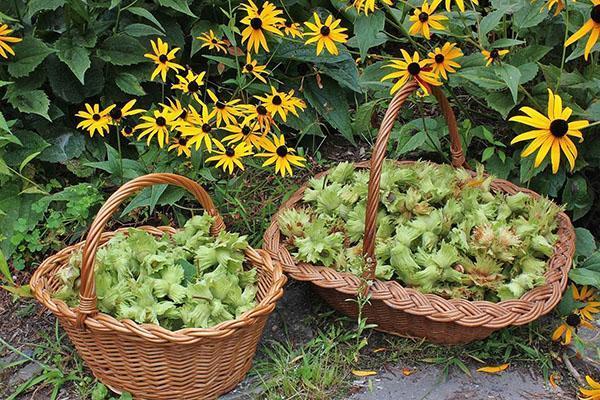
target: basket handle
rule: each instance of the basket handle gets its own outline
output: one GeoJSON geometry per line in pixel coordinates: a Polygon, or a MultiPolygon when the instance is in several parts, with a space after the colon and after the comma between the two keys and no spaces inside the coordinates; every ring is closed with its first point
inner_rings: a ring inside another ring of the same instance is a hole
{"type": "Polygon", "coordinates": [[[190,179],[179,175],[168,173],[153,173],[136,178],[126,183],[111,195],[100,209],[89,229],[83,249],[81,269],[80,304],[77,310],[77,326],[83,328],[84,322],[88,315],[98,313],[95,283],[94,268],[96,253],[107,222],[118,209],[124,200],[144,188],[159,184],[169,184],[181,187],[192,193],[197,201],[201,204],[208,214],[215,218],[211,228],[211,234],[215,236],[226,227],[209,194],[197,183],[190,179]]]}
{"type": "MultiPolygon", "coordinates": [[[[379,204],[381,171],[386,154],[387,146],[391,131],[398,115],[401,107],[407,98],[419,88],[416,80],[411,80],[394,95],[386,112],[381,124],[373,151],[370,163],[370,176],[369,181],[363,247],[363,252],[367,265],[364,277],[368,279],[375,279],[375,274],[376,261],[375,254],[376,218],[379,204]]],[[[443,91],[439,87],[431,86],[431,93],[436,97],[447,124],[450,138],[451,159],[453,167],[469,167],[466,163],[454,113],[443,91]]]]}

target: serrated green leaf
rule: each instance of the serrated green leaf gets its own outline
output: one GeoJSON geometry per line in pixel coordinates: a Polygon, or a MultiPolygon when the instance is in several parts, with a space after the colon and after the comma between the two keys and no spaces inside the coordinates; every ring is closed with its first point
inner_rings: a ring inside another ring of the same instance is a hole
{"type": "Polygon", "coordinates": [[[461,77],[470,81],[485,89],[500,90],[506,88],[506,85],[503,80],[492,72],[490,68],[482,67],[469,67],[459,70],[456,74],[456,76],[461,77]]]}
{"type": "Polygon", "coordinates": [[[368,51],[371,48],[381,44],[378,35],[384,29],[385,21],[385,13],[382,11],[377,11],[369,15],[359,15],[354,24],[354,32],[359,50],[360,56],[363,60],[365,59],[368,51]]]}
{"type": "Polygon", "coordinates": [[[36,67],[42,63],[48,55],[56,51],[56,50],[49,47],[42,41],[32,36],[26,36],[23,40],[14,46],[15,56],[8,65],[8,70],[12,77],[18,78],[27,76],[36,69],[36,67]]]}
{"type": "Polygon", "coordinates": [[[126,66],[148,61],[143,55],[147,52],[142,45],[135,39],[125,34],[116,34],[106,39],[97,51],[97,56],[109,63],[120,66],[126,66]]]}
{"type": "Polygon", "coordinates": [[[115,82],[118,87],[125,93],[137,96],[142,96],[146,94],[139,82],[137,78],[133,75],[128,73],[119,73],[115,78],[115,82]]]}
{"type": "Polygon", "coordinates": [[[499,91],[497,92],[492,92],[486,95],[485,100],[489,107],[501,114],[503,118],[506,118],[515,105],[515,103],[510,95],[507,91],[503,92],[499,91]]]}
{"type": "Polygon", "coordinates": [[[600,272],[587,269],[579,268],[573,268],[569,273],[569,278],[574,282],[579,285],[588,285],[592,286],[596,288],[600,288],[600,272]]]}
{"type": "Polygon", "coordinates": [[[215,61],[231,68],[236,68],[235,60],[234,59],[220,56],[216,56],[204,54],[202,56],[210,60],[215,61]]]}
{"type": "Polygon", "coordinates": [[[27,11],[27,15],[32,16],[40,11],[49,10],[55,10],[65,4],[67,0],[32,0],[28,2],[27,11]]]}
{"type": "Polygon", "coordinates": [[[65,132],[47,141],[51,145],[42,151],[39,157],[39,160],[56,163],[63,163],[67,161],[80,156],[85,148],[85,140],[83,134],[77,131],[69,130],[65,129],[65,132]]]}
{"type": "Polygon", "coordinates": [[[19,166],[19,172],[22,173],[22,171],[29,162],[30,162],[38,156],[41,152],[36,152],[29,155],[23,160],[19,166]]]}
{"type": "Polygon", "coordinates": [[[43,90],[32,90],[28,91],[18,90],[13,90],[14,86],[9,86],[5,97],[10,105],[24,113],[33,113],[41,116],[49,120],[50,120],[48,113],[50,102],[48,97],[43,90]]]}
{"type": "Polygon", "coordinates": [[[130,24],[125,27],[122,32],[130,36],[137,37],[142,37],[153,36],[151,37],[160,36],[165,36],[165,33],[151,26],[145,24],[139,23],[133,23],[135,24],[130,24]]]}
{"type": "Polygon", "coordinates": [[[315,47],[305,45],[302,43],[290,42],[284,41],[273,54],[273,60],[289,60],[319,64],[327,63],[332,64],[349,60],[354,60],[346,48],[340,48],[340,53],[337,55],[332,55],[328,53],[323,53],[317,57],[315,47]]]}
{"type": "Polygon", "coordinates": [[[584,228],[579,227],[575,229],[576,237],[576,251],[575,253],[576,257],[584,257],[586,258],[591,256],[597,248],[596,242],[594,237],[590,231],[584,228]]]}
{"type": "Polygon", "coordinates": [[[513,51],[509,54],[509,59],[511,64],[517,66],[528,63],[533,63],[539,61],[553,48],[546,46],[535,44],[528,44],[527,46],[517,49],[513,51]]]}
{"type": "Polygon", "coordinates": [[[192,17],[197,17],[190,9],[187,1],[185,0],[159,0],[159,3],[161,6],[168,7],[179,12],[186,14],[192,17]]]}
{"type": "Polygon", "coordinates": [[[482,37],[486,35],[497,27],[505,14],[507,10],[503,9],[499,9],[490,13],[481,19],[480,25],[480,33],[482,37]]]}
{"type": "Polygon", "coordinates": [[[85,73],[90,67],[91,63],[88,50],[84,47],[75,44],[69,37],[57,40],[54,44],[58,51],[58,58],[66,65],[67,65],[80,82],[84,85],[84,79],[85,73]]]}
{"type": "Polygon", "coordinates": [[[161,23],[156,19],[152,13],[144,8],[140,7],[130,7],[126,10],[133,14],[142,17],[156,25],[160,30],[164,32],[165,30],[161,23]]]}
{"type": "Polygon", "coordinates": [[[518,92],[521,73],[519,69],[511,65],[506,63],[501,63],[503,64],[497,65],[494,72],[505,82],[512,95],[514,104],[518,103],[517,102],[518,92]]]}
{"type": "Polygon", "coordinates": [[[520,31],[526,28],[535,27],[541,22],[548,16],[548,10],[544,7],[540,7],[538,3],[533,3],[528,0],[521,0],[520,3],[522,6],[518,13],[515,13],[512,20],[513,24],[517,31],[520,31]]]}
{"type": "Polygon", "coordinates": [[[520,80],[519,82],[521,85],[528,82],[532,80],[536,77],[539,70],[538,64],[534,62],[530,62],[532,63],[528,63],[517,66],[521,74],[520,80]]]}

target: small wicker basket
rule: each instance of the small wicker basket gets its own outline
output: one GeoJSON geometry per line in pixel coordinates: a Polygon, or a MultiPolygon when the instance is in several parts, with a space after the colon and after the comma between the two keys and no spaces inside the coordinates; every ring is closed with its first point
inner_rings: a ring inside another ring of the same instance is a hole
{"type": "MultiPolygon", "coordinates": [[[[194,181],[178,175],[161,173],[142,176],[123,185],[104,204],[90,227],[86,241],[66,248],[45,260],[33,274],[30,284],[35,298],[57,316],[81,356],[99,380],[116,391],[128,391],[137,399],[213,399],[233,389],[244,377],[250,367],[266,321],[281,296],[286,279],[278,263],[274,263],[265,251],[248,248],[245,255],[247,263],[258,270],[257,306],[236,319],[224,322],[207,329],[190,328],[173,331],[151,324],[139,324],[130,320],[120,321],[109,315],[99,312],[96,306],[94,263],[97,248],[107,242],[116,232],[103,233],[105,225],[126,198],[144,188],[157,184],[171,184],[186,188],[215,220],[210,233],[215,235],[225,228],[223,221],[206,191],[194,181]],[[71,308],[61,300],[53,299],[52,294],[61,286],[55,274],[67,264],[71,255],[83,248],[79,308],[71,308]]],[[[170,227],[154,227],[144,226],[139,228],[155,235],[172,234],[177,231],[170,227]]]]}
{"type": "MultiPolygon", "coordinates": [[[[460,299],[447,299],[431,294],[424,294],[412,288],[406,288],[396,281],[381,281],[375,279],[375,258],[374,254],[377,210],[379,205],[379,189],[382,167],[390,134],[402,104],[417,88],[417,83],[411,80],[393,98],[383,119],[370,162],[357,163],[355,167],[370,169],[363,252],[369,268],[365,277],[374,283],[370,286],[370,301],[363,310],[363,316],[376,325],[378,330],[397,335],[425,338],[431,342],[449,344],[466,343],[487,337],[494,331],[512,325],[524,325],[549,312],[559,301],[567,284],[567,275],[572,263],[575,246],[575,232],[569,217],[563,213],[558,214],[558,240],[545,274],[546,283],[526,293],[519,299],[494,303],[486,301],[471,301],[460,299]]],[[[295,279],[312,283],[318,294],[334,308],[353,317],[357,316],[357,303],[346,299],[353,298],[364,285],[363,280],[355,275],[330,268],[297,261],[288,251],[278,228],[277,220],[279,213],[289,208],[301,206],[306,185],[304,185],[280,208],[264,235],[264,248],[276,259],[282,263],[285,272],[295,279]]],[[[467,167],[454,114],[446,97],[440,89],[432,86],[432,93],[437,99],[448,126],[453,167],[467,167]]],[[[540,195],[504,180],[496,179],[492,184],[492,190],[512,194],[521,191],[535,197],[540,195]]],[[[413,163],[410,161],[399,161],[398,165],[413,163]]]]}

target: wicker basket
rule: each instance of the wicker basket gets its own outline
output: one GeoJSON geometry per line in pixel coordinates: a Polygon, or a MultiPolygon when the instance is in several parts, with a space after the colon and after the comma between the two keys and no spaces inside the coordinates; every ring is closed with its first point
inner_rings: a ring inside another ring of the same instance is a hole
{"type": "MultiPolygon", "coordinates": [[[[522,325],[530,322],[549,312],[559,301],[567,283],[567,275],[571,266],[575,245],[575,233],[570,220],[564,212],[558,215],[558,241],[545,273],[546,283],[524,294],[520,299],[494,303],[486,301],[448,300],[433,294],[424,294],[412,288],[406,288],[396,281],[382,281],[374,279],[375,263],[374,254],[377,210],[379,205],[379,188],[382,166],[390,133],[402,105],[408,96],[418,88],[415,82],[408,82],[393,98],[383,119],[370,162],[356,163],[357,168],[370,168],[370,174],[363,251],[368,267],[366,278],[373,281],[370,291],[370,302],[363,311],[363,315],[381,331],[398,335],[425,338],[432,342],[450,344],[466,343],[487,337],[494,331],[512,325],[522,325]]],[[[357,314],[356,302],[348,301],[364,286],[360,278],[352,274],[297,261],[287,250],[277,225],[278,214],[286,209],[300,206],[306,185],[304,185],[280,208],[265,233],[263,248],[282,263],[285,272],[295,279],[312,283],[318,293],[334,308],[355,318],[357,314]]],[[[452,163],[454,167],[467,167],[463,153],[454,114],[442,91],[433,86],[432,93],[437,99],[448,125],[451,145],[452,163]]],[[[504,180],[496,179],[492,185],[493,190],[513,194],[520,191],[535,197],[540,195],[504,180]]],[[[412,163],[403,160],[399,165],[412,163]]]]}
{"type": "MultiPolygon", "coordinates": [[[[45,260],[33,274],[30,284],[35,298],[57,316],[81,356],[98,379],[116,391],[129,391],[136,399],[213,399],[233,389],[244,377],[250,367],[266,321],[283,292],[282,288],[286,280],[278,263],[274,263],[265,251],[248,248],[245,255],[247,263],[257,269],[258,281],[257,306],[236,319],[224,322],[207,329],[190,328],[173,331],[151,324],[138,324],[131,320],[118,320],[97,310],[94,274],[94,262],[97,249],[115,235],[115,231],[103,233],[105,225],[126,198],[144,188],[157,184],[171,184],[186,188],[215,220],[210,233],[215,235],[225,228],[223,221],[205,190],[192,180],[178,175],[161,173],[143,176],[126,183],[111,196],[99,211],[88,232],[86,241],[66,248],[45,260]],[[60,285],[55,273],[67,264],[71,254],[83,248],[80,296],[80,306],[72,309],[62,301],[51,298],[52,294],[60,285]]],[[[139,228],[155,235],[172,234],[177,231],[170,227],[144,227],[139,228]]]]}

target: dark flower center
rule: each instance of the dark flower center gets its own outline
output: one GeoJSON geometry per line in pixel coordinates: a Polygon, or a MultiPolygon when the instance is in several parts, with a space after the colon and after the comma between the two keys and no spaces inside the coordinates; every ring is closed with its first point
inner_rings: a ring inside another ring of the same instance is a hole
{"type": "Polygon", "coordinates": [[[291,21],[287,21],[286,20],[285,25],[287,28],[291,28],[293,24],[291,21]]]}
{"type": "Polygon", "coordinates": [[[327,26],[322,26],[320,29],[320,31],[321,35],[326,36],[328,36],[329,35],[331,31],[329,27],[327,26]]]}
{"type": "Polygon", "coordinates": [[[600,4],[593,6],[591,13],[590,14],[590,18],[595,22],[598,24],[600,24],[600,4]]]}
{"type": "Polygon", "coordinates": [[[217,101],[216,104],[215,104],[217,108],[221,110],[225,109],[226,105],[226,104],[220,101],[217,101]]]}
{"type": "Polygon", "coordinates": [[[92,119],[95,121],[99,121],[101,118],[100,114],[95,113],[95,114],[92,115],[92,119]]]}
{"type": "Polygon", "coordinates": [[[245,67],[248,72],[252,72],[254,68],[255,67],[251,64],[246,64],[245,67]]]}
{"type": "Polygon", "coordinates": [[[235,154],[235,152],[233,148],[232,147],[228,147],[225,151],[225,155],[227,155],[229,157],[233,157],[235,154]]]}
{"type": "Polygon", "coordinates": [[[275,95],[272,99],[272,103],[277,106],[281,105],[282,104],[282,100],[280,96],[279,95],[275,95]]]}
{"type": "Polygon", "coordinates": [[[261,29],[262,25],[262,21],[260,18],[256,17],[255,17],[251,19],[250,24],[253,29],[257,30],[261,29]]]}
{"type": "Polygon", "coordinates": [[[182,110],[182,111],[177,118],[183,120],[185,120],[187,116],[187,110],[183,109],[185,110],[182,110]]]}
{"type": "Polygon", "coordinates": [[[185,146],[187,143],[188,139],[182,136],[181,135],[178,139],[178,144],[182,146],[185,146]]]}
{"type": "Polygon", "coordinates": [[[550,127],[550,131],[552,135],[558,138],[565,136],[568,131],[568,122],[562,119],[556,119],[551,122],[550,127]]]}
{"type": "Polygon", "coordinates": [[[215,38],[214,37],[211,41],[211,43],[216,44],[218,43],[217,39],[215,38]]]}
{"type": "Polygon", "coordinates": [[[442,54],[436,54],[434,58],[435,62],[439,64],[443,63],[445,59],[444,55],[442,54]]]}
{"type": "Polygon", "coordinates": [[[120,108],[116,107],[111,110],[109,116],[114,120],[119,120],[122,116],[122,112],[120,108]]]}
{"type": "Polygon", "coordinates": [[[280,157],[284,157],[288,154],[288,150],[286,146],[284,145],[280,146],[276,149],[276,154],[280,157]]]}
{"type": "Polygon", "coordinates": [[[166,119],[164,117],[160,116],[158,117],[157,117],[155,121],[157,126],[162,127],[164,127],[166,124],[166,119]]]}
{"type": "Polygon", "coordinates": [[[495,49],[490,52],[490,58],[495,59],[499,57],[499,51],[496,49],[495,49]]]}
{"type": "Polygon", "coordinates": [[[425,12],[421,12],[418,17],[419,21],[423,23],[427,21],[429,17],[429,14],[425,12]]]}
{"type": "Polygon", "coordinates": [[[245,126],[241,128],[241,131],[243,135],[248,135],[251,131],[251,129],[247,126],[245,126]]]}
{"type": "Polygon", "coordinates": [[[267,110],[263,105],[259,105],[256,109],[257,113],[260,115],[265,115],[267,114],[267,110]]]}
{"type": "Polygon", "coordinates": [[[163,54],[159,56],[159,61],[162,63],[166,63],[168,60],[167,55],[163,54]]]}
{"type": "Polygon", "coordinates": [[[419,64],[415,62],[413,62],[408,65],[407,69],[410,74],[414,76],[419,74],[421,70],[421,68],[419,64]]]}
{"type": "Polygon", "coordinates": [[[131,126],[128,126],[124,127],[124,130],[125,134],[129,135],[133,132],[133,128],[131,126]]]}
{"type": "Polygon", "coordinates": [[[569,326],[573,327],[577,327],[579,326],[581,322],[581,317],[576,314],[572,314],[569,314],[566,320],[566,322],[569,326]]]}
{"type": "Polygon", "coordinates": [[[195,81],[192,81],[187,84],[188,91],[192,92],[196,92],[199,90],[199,86],[197,82],[195,81]]]}
{"type": "Polygon", "coordinates": [[[208,123],[206,123],[202,125],[202,130],[204,133],[208,133],[211,132],[212,128],[208,123]]]}

